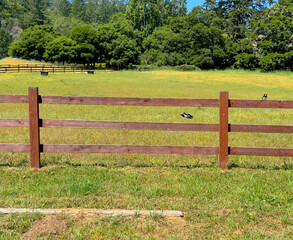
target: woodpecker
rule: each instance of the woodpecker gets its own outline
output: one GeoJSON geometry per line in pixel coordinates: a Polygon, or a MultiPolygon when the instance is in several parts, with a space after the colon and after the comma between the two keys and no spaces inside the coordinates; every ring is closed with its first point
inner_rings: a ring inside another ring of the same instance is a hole
{"type": "Polygon", "coordinates": [[[192,115],[184,112],[180,115],[185,118],[191,119],[194,117],[192,115]]]}
{"type": "Polygon", "coordinates": [[[262,98],[262,100],[267,100],[267,94],[264,94],[262,98]]]}

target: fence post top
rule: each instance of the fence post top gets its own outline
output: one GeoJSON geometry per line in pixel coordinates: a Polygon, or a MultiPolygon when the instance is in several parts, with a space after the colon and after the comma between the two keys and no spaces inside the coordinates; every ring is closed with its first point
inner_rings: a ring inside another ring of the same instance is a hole
{"type": "Polygon", "coordinates": [[[38,95],[39,94],[38,89],[38,87],[28,87],[28,94],[37,94],[38,95]]]}
{"type": "Polygon", "coordinates": [[[229,92],[227,91],[220,91],[220,99],[221,97],[228,98],[229,96],[229,92]]]}

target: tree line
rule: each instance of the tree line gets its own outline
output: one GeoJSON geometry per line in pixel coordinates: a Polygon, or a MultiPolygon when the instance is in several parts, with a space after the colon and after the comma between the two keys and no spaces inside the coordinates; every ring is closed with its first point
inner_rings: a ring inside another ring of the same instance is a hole
{"type": "Polygon", "coordinates": [[[193,8],[187,15],[186,0],[131,0],[127,1],[111,0],[90,1],[78,0],[69,1],[65,0],[2,0],[0,6],[1,25],[0,32],[0,57],[5,57],[9,51],[9,56],[31,59],[65,63],[74,63],[90,65],[101,62],[120,68],[137,68],[137,66],[180,66],[187,69],[220,69],[231,68],[254,69],[259,68],[266,71],[279,70],[293,70],[293,0],[279,0],[277,4],[274,0],[206,0],[202,6],[193,8]]]}

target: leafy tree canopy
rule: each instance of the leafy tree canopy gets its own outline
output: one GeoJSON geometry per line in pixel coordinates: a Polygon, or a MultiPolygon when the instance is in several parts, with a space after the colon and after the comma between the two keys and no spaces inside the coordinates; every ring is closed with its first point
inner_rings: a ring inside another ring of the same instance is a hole
{"type": "Polygon", "coordinates": [[[22,32],[20,39],[12,43],[9,50],[10,55],[14,57],[20,57],[26,59],[30,59],[41,60],[43,59],[43,55],[48,44],[50,42],[59,35],[53,27],[49,25],[43,25],[37,26],[39,25],[32,27],[31,27],[22,32]]]}
{"type": "Polygon", "coordinates": [[[8,49],[11,42],[11,37],[6,31],[4,28],[0,28],[0,58],[3,58],[8,56],[8,49]]]}
{"type": "Polygon", "coordinates": [[[115,67],[122,68],[138,64],[171,65],[171,66],[182,65],[187,68],[195,69],[200,68],[206,69],[219,68],[260,68],[264,70],[287,69],[292,69],[293,33],[293,0],[279,0],[277,5],[275,0],[206,0],[202,6],[195,7],[187,14],[185,0],[58,0],[0,0],[1,51],[3,57],[7,52],[7,44],[13,39],[9,52],[11,56],[30,59],[45,60],[93,65],[98,62],[104,62],[115,67]],[[21,30],[25,30],[19,38],[21,30]]]}
{"type": "Polygon", "coordinates": [[[59,36],[61,37],[56,38],[49,43],[48,44],[45,51],[44,56],[43,56],[45,60],[53,62],[62,62],[63,64],[66,62],[71,62],[76,56],[76,42],[73,40],[64,36],[59,36]]]}

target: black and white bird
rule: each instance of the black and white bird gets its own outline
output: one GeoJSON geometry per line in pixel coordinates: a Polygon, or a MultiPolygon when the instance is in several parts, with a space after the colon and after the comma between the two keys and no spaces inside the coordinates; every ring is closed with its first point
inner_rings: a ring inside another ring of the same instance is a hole
{"type": "Polygon", "coordinates": [[[262,100],[267,100],[267,94],[264,94],[262,98],[262,100]]]}
{"type": "Polygon", "coordinates": [[[191,119],[194,117],[192,115],[184,112],[180,115],[185,118],[191,119]]]}

